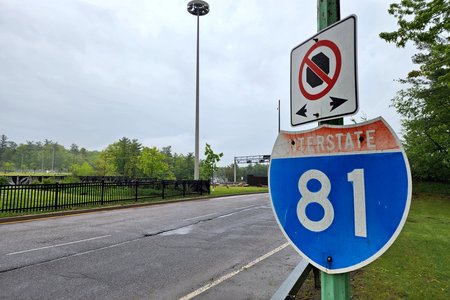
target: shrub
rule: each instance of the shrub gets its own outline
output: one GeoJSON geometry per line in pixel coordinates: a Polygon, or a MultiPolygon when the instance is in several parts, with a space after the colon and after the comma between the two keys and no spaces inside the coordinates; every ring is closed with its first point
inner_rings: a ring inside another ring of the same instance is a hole
{"type": "Polygon", "coordinates": [[[62,181],[59,182],[62,183],[80,183],[81,181],[78,177],[74,176],[69,176],[65,177],[62,181]]]}
{"type": "Polygon", "coordinates": [[[9,185],[9,181],[8,180],[6,177],[0,177],[0,185],[9,185]]]}

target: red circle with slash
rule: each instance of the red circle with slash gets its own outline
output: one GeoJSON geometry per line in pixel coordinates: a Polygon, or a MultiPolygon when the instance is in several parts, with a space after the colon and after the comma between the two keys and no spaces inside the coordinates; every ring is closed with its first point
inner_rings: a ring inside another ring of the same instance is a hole
{"type": "Polygon", "coordinates": [[[341,54],[337,45],[329,40],[321,40],[317,42],[308,50],[303,59],[300,66],[298,81],[301,92],[304,97],[310,100],[317,100],[325,96],[333,87],[338,79],[341,68],[342,61],[341,54]],[[309,58],[310,54],[316,49],[323,46],[329,48],[333,52],[336,59],[336,69],[332,77],[330,77],[318,66],[309,58]],[[320,92],[316,94],[312,94],[307,91],[304,86],[304,82],[302,79],[303,70],[305,65],[311,69],[317,76],[327,84],[327,87],[320,92]]]}

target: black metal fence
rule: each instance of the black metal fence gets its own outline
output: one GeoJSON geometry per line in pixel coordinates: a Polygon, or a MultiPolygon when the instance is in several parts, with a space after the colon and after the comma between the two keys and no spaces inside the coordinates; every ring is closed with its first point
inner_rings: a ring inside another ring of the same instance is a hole
{"type": "Polygon", "coordinates": [[[138,201],[144,199],[153,198],[156,200],[177,197],[183,197],[195,195],[210,194],[210,181],[197,180],[165,181],[152,180],[152,181],[133,181],[119,183],[105,182],[79,183],[59,184],[61,183],[49,184],[15,185],[0,185],[0,213],[15,212],[13,213],[39,211],[49,211],[73,207],[102,205],[106,203],[129,201],[138,201]]]}

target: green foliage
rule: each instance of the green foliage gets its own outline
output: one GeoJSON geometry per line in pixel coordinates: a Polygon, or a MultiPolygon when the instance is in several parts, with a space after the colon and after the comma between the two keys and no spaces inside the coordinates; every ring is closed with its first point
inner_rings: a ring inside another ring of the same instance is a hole
{"type": "Polygon", "coordinates": [[[5,172],[9,172],[14,171],[15,167],[15,165],[12,159],[14,157],[15,151],[16,153],[17,144],[11,141],[8,141],[8,139],[6,135],[1,135],[0,138],[0,169],[5,172]]]}
{"type": "Polygon", "coordinates": [[[81,165],[77,164],[73,164],[71,167],[70,172],[71,170],[72,175],[77,176],[92,176],[96,175],[96,171],[95,170],[91,165],[86,162],[85,162],[81,165]]]}
{"type": "Polygon", "coordinates": [[[142,149],[142,145],[135,139],[131,140],[125,137],[119,140],[119,141],[109,145],[105,151],[108,159],[108,163],[112,164],[117,173],[124,176],[131,177],[137,177],[138,173],[138,158],[142,149]]]}
{"type": "Polygon", "coordinates": [[[117,172],[116,166],[114,163],[114,157],[112,153],[105,150],[100,153],[97,158],[95,162],[96,170],[97,168],[98,175],[103,176],[112,176],[119,175],[117,172]]]}
{"type": "MultiPolygon", "coordinates": [[[[448,253],[450,242],[448,231],[448,226],[450,218],[450,196],[440,194],[425,194],[414,192],[410,212],[403,230],[391,248],[377,260],[360,270],[355,272],[352,282],[354,299],[449,299],[450,291],[450,257],[448,253]]],[[[450,190],[448,183],[445,190],[450,190]]]]}
{"type": "Polygon", "coordinates": [[[410,72],[406,78],[399,80],[407,86],[404,90],[399,91],[393,101],[393,105],[403,117],[402,121],[404,132],[404,142],[414,178],[424,180],[450,181],[450,74],[449,70],[450,58],[449,34],[450,24],[450,1],[440,0],[425,1],[421,0],[403,0],[398,3],[391,4],[389,13],[398,19],[398,31],[381,33],[380,37],[389,42],[395,43],[399,47],[404,47],[408,41],[413,42],[418,50],[412,59],[419,68],[410,72]]]}
{"type": "Polygon", "coordinates": [[[220,153],[216,154],[208,143],[206,143],[205,150],[204,155],[205,153],[206,158],[202,161],[201,168],[201,175],[202,179],[213,179],[214,175],[214,171],[215,173],[218,169],[216,165],[220,160],[224,153],[220,153]]]}
{"type": "Polygon", "coordinates": [[[71,183],[79,183],[81,182],[79,178],[74,176],[68,176],[64,178],[60,183],[68,184],[71,183]]]}
{"type": "Polygon", "coordinates": [[[15,166],[13,162],[4,162],[3,165],[3,171],[6,172],[13,172],[15,170],[15,166]]]}
{"type": "Polygon", "coordinates": [[[53,178],[43,178],[41,183],[37,182],[37,184],[55,184],[56,182],[57,181],[53,178]]]}
{"type": "Polygon", "coordinates": [[[37,142],[27,141],[26,143],[18,145],[14,141],[9,141],[6,135],[0,135],[0,171],[12,171],[24,173],[37,173],[35,172],[45,173],[50,170],[56,173],[67,173],[71,165],[76,164],[82,165],[86,161],[92,166],[98,154],[98,151],[88,151],[84,148],[78,149],[78,145],[72,144],[70,150],[65,149],[63,146],[49,140],[44,140],[44,142],[37,142]]]}
{"type": "Polygon", "coordinates": [[[9,185],[9,181],[8,180],[6,177],[0,177],[0,185],[9,185]]]}
{"type": "Polygon", "coordinates": [[[155,147],[149,148],[145,146],[138,158],[139,168],[144,175],[145,176],[150,178],[171,180],[176,178],[170,170],[169,166],[166,160],[166,155],[162,153],[155,147]]]}
{"type": "MultiPolygon", "coordinates": [[[[233,182],[234,180],[234,164],[231,164],[231,165],[223,167],[219,167],[216,176],[219,178],[223,181],[228,182],[233,182]]],[[[240,172],[237,172],[237,176],[239,173],[240,172]]],[[[236,177],[240,178],[239,176],[236,177]]]]}
{"type": "Polygon", "coordinates": [[[165,161],[168,165],[171,170],[175,169],[174,168],[174,163],[175,163],[173,154],[172,153],[171,146],[167,146],[165,147],[161,147],[163,148],[159,151],[164,155],[164,159],[165,161]]]}
{"type": "Polygon", "coordinates": [[[194,161],[195,159],[193,153],[188,153],[187,155],[179,154],[180,155],[176,154],[173,156],[173,172],[177,180],[192,180],[194,177],[194,161]]]}
{"type": "Polygon", "coordinates": [[[261,164],[255,163],[257,164],[251,164],[246,167],[246,175],[263,176],[268,176],[268,164],[261,164]]]}
{"type": "Polygon", "coordinates": [[[109,145],[102,151],[90,151],[75,144],[70,145],[69,150],[50,140],[39,142],[28,142],[18,145],[14,141],[9,141],[6,135],[0,135],[0,172],[34,175],[47,175],[70,172],[75,176],[90,176],[94,175],[105,176],[121,176],[136,177],[148,176],[149,172],[162,179],[193,179],[194,169],[194,157],[191,152],[186,155],[173,153],[171,146],[164,147],[159,151],[165,164],[160,171],[150,171],[149,165],[141,166],[139,159],[143,151],[142,145],[135,139],[123,138],[109,145]],[[54,172],[49,173],[50,169],[54,172]]]}
{"type": "Polygon", "coordinates": [[[444,183],[440,182],[413,182],[413,193],[432,194],[439,195],[445,195],[450,196],[450,188],[449,184],[444,183]]]}
{"type": "Polygon", "coordinates": [[[388,13],[397,18],[399,27],[398,30],[390,33],[384,32],[379,35],[387,41],[395,43],[399,47],[404,47],[408,41],[414,41],[417,45],[426,47],[437,42],[442,43],[448,42],[448,36],[442,35],[449,30],[449,24],[450,4],[448,0],[434,0],[430,1],[420,0],[401,0],[400,3],[395,3],[391,4],[388,13]]]}
{"type": "Polygon", "coordinates": [[[211,193],[212,196],[218,196],[237,195],[241,194],[258,193],[267,193],[269,188],[265,187],[255,187],[247,186],[249,187],[229,186],[217,186],[211,193]]]}

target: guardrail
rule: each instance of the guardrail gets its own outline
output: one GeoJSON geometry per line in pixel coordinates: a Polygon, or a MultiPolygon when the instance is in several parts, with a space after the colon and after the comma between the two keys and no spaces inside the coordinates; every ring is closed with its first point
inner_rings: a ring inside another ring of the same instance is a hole
{"type": "Polygon", "coordinates": [[[298,293],[301,287],[307,278],[310,272],[313,271],[314,275],[315,288],[320,288],[320,275],[319,270],[312,265],[308,263],[304,258],[300,262],[278,289],[274,294],[270,300],[284,300],[295,299],[295,297],[298,293]]]}
{"type": "Polygon", "coordinates": [[[102,205],[106,203],[129,201],[136,201],[147,198],[163,199],[171,197],[183,197],[191,195],[201,195],[210,193],[210,181],[199,180],[163,181],[154,180],[152,181],[139,181],[118,183],[102,182],[87,183],[51,184],[9,185],[0,185],[0,213],[6,213],[10,212],[15,213],[39,211],[49,211],[73,207],[102,205]]]}

